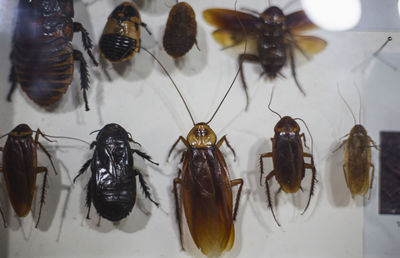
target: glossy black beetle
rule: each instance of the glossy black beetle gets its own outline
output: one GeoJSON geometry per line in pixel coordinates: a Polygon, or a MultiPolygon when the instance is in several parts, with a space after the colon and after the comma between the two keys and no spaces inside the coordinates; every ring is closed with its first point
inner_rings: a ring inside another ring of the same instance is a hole
{"type": "Polygon", "coordinates": [[[4,176],[10,201],[14,210],[19,217],[24,217],[28,215],[31,209],[36,183],[36,177],[38,173],[44,173],[41,195],[38,219],[36,225],[37,228],[40,219],[42,207],[44,203],[44,197],[48,171],[46,167],[39,167],[37,163],[37,144],[48,157],[56,174],[56,171],[50,155],[39,141],[39,137],[40,135],[47,140],[50,141],[38,128],[36,132],[35,138],[32,137],[33,133],[32,129],[27,124],[20,124],[9,133],[4,136],[8,136],[4,148],[0,147],[0,149],[3,153],[3,163],[0,169],[4,176]]]}
{"type": "Polygon", "coordinates": [[[152,199],[147,185],[140,171],[133,167],[133,154],[135,153],[152,163],[158,165],[158,164],[152,161],[150,156],[136,149],[130,147],[130,142],[139,144],[132,139],[132,135],[119,125],[114,123],[104,126],[99,132],[95,141],[91,143],[91,148],[96,147],[92,158],[83,165],[78,174],[74,179],[74,183],[77,178],[85,172],[90,164],[92,174],[87,186],[87,191],[86,204],[88,208],[87,218],[89,219],[90,208],[92,201],[98,213],[103,217],[111,221],[118,221],[126,217],[131,211],[135,203],[136,197],[136,180],[135,176],[138,175],[140,183],[146,198],[158,206],[159,204],[152,199]]]}
{"type": "Polygon", "coordinates": [[[12,51],[10,56],[12,63],[9,79],[12,85],[7,97],[8,102],[11,100],[11,96],[15,89],[18,82],[29,97],[40,106],[47,106],[56,103],[67,90],[72,81],[75,60],[80,62],[81,86],[82,87],[86,110],[89,110],[86,92],[89,87],[87,64],[81,52],[72,48],[71,42],[73,37],[73,32],[81,32],[84,47],[95,65],[98,65],[91,51],[92,43],[87,32],[81,24],[72,20],[74,16],[73,0],[20,0],[18,7],[18,14],[16,26],[12,41],[12,51]]]}

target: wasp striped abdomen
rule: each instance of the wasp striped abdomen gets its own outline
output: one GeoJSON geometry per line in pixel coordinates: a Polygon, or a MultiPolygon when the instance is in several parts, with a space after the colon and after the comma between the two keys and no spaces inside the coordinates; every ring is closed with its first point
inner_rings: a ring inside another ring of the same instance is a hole
{"type": "Polygon", "coordinates": [[[140,40],[141,30],[140,26],[146,27],[146,25],[141,22],[141,18],[138,10],[132,3],[125,2],[116,7],[110,15],[106,24],[99,42],[99,47],[102,54],[106,59],[112,62],[122,62],[134,56],[140,50],[140,40]]]}

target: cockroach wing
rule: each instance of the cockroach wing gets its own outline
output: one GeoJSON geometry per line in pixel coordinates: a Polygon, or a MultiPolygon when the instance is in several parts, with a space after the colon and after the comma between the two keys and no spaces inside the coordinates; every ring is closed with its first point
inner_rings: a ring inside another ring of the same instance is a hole
{"type": "Polygon", "coordinates": [[[232,194],[229,175],[227,170],[227,166],[221,153],[215,146],[211,148],[198,149],[194,148],[189,149],[185,157],[182,174],[182,191],[183,203],[188,225],[193,239],[199,249],[205,254],[209,256],[219,255],[223,252],[231,249],[234,241],[234,230],[232,214],[232,194]]]}
{"type": "Polygon", "coordinates": [[[368,191],[370,182],[369,175],[370,166],[371,160],[371,154],[370,143],[368,137],[362,136],[350,136],[346,143],[344,164],[345,164],[344,168],[346,180],[350,191],[354,195],[365,195],[368,191]]]}
{"type": "Polygon", "coordinates": [[[326,47],[327,43],[326,41],[320,38],[314,36],[294,35],[294,38],[297,45],[304,53],[304,54],[308,54],[312,55],[316,54],[320,52],[326,47]]]}
{"type": "Polygon", "coordinates": [[[129,143],[128,145],[122,141],[114,140],[112,146],[99,144],[96,147],[92,163],[92,181],[95,185],[93,191],[93,202],[96,209],[101,216],[111,221],[116,221],[120,220],[128,215],[134,206],[136,198],[136,182],[131,156],[129,150],[129,143]]]}
{"type": "Polygon", "coordinates": [[[36,148],[31,137],[18,137],[9,136],[5,145],[3,155],[3,170],[9,196],[11,202],[16,214],[20,217],[25,217],[30,212],[33,198],[36,181],[36,175],[37,159],[36,148]]]}
{"type": "Polygon", "coordinates": [[[273,145],[273,161],[276,178],[280,185],[283,191],[287,193],[293,193],[297,192],[301,185],[301,181],[304,176],[304,161],[302,144],[299,136],[295,134],[289,135],[276,135],[273,145]]]}
{"type": "Polygon", "coordinates": [[[203,17],[207,23],[215,27],[224,29],[235,30],[241,32],[243,31],[243,26],[246,30],[246,32],[251,33],[257,31],[257,26],[260,22],[260,18],[257,17],[251,14],[246,13],[227,9],[221,9],[215,8],[213,9],[208,9],[203,12],[203,17]],[[240,23],[239,21],[240,18],[240,23]]]}

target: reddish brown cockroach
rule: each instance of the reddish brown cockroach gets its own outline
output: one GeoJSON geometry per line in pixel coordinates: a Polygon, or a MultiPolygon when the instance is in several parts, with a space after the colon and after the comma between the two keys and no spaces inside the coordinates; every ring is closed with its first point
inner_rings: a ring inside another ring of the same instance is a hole
{"type": "Polygon", "coordinates": [[[49,152],[47,151],[39,141],[39,135],[51,142],[39,129],[36,130],[35,139],[32,138],[33,132],[29,126],[25,124],[20,124],[9,133],[4,136],[8,135],[5,147],[0,149],[3,153],[3,163],[0,172],[3,172],[8,192],[9,198],[18,217],[25,217],[31,210],[32,202],[34,194],[34,190],[36,185],[36,177],[38,173],[44,173],[43,182],[41,193],[40,205],[38,219],[35,227],[37,227],[40,220],[41,212],[44,201],[44,197],[48,171],[46,167],[39,167],[37,164],[37,146],[39,146],[48,157],[55,172],[57,174],[49,152]]]}
{"type": "MultiPolygon", "coordinates": [[[[349,133],[341,138],[348,136],[338,147],[335,151],[339,149],[345,144],[345,148],[343,170],[346,182],[346,183],[354,199],[354,195],[360,195],[364,196],[372,187],[374,175],[374,165],[371,161],[371,147],[378,148],[374,141],[369,137],[367,131],[361,124],[357,124],[354,114],[350,108],[350,107],[341,94],[338,87],[338,91],[340,96],[351,113],[355,124],[352,128],[349,133]],[[370,179],[369,171],[372,166],[371,177],[370,179]]],[[[361,94],[360,97],[360,103],[359,120],[361,120],[361,94]]]]}
{"type": "Polygon", "coordinates": [[[270,107],[272,99],[272,94],[268,107],[271,111],[279,116],[281,120],[275,125],[274,130],[275,134],[273,138],[271,138],[272,144],[272,152],[261,154],[259,159],[261,172],[260,177],[260,184],[264,173],[263,166],[263,158],[271,157],[273,162],[273,169],[265,178],[266,191],[268,200],[268,205],[277,224],[280,226],[273,210],[268,182],[268,181],[274,177],[278,182],[282,190],[287,193],[296,193],[301,187],[301,182],[305,175],[305,169],[311,169],[312,171],[311,187],[310,191],[309,198],[302,214],[306,211],[310,203],[311,197],[313,194],[316,177],[316,171],[312,154],[304,152],[301,139],[302,137],[306,147],[306,142],[304,133],[300,133],[300,128],[298,124],[295,120],[300,120],[304,122],[301,118],[292,118],[288,116],[281,117],[281,115],[271,109],[270,107]],[[304,158],[306,157],[310,158],[310,164],[304,162],[304,158]]]}

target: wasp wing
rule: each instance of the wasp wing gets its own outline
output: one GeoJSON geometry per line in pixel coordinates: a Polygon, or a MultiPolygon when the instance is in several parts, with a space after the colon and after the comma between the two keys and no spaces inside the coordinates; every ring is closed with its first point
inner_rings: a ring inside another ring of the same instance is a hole
{"type": "Polygon", "coordinates": [[[188,225],[193,239],[199,249],[208,256],[218,256],[223,252],[231,249],[234,239],[234,233],[232,213],[232,194],[229,176],[226,164],[220,152],[217,148],[210,148],[206,149],[190,149],[187,154],[183,164],[182,185],[182,194],[183,204],[188,225]]]}

